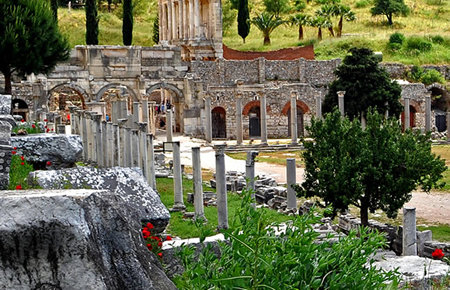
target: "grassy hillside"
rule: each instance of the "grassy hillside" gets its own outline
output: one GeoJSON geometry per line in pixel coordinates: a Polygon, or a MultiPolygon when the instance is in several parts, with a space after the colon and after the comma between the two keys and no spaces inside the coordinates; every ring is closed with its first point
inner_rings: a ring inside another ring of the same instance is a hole
{"type": "MultiPolygon", "coordinates": [[[[242,50],[271,50],[312,43],[315,45],[316,59],[328,59],[345,56],[348,49],[353,46],[367,46],[376,51],[383,51],[384,61],[401,62],[407,64],[450,64],[450,0],[405,0],[411,11],[410,15],[406,17],[394,17],[394,25],[389,27],[384,16],[371,17],[370,12],[372,5],[370,0],[341,0],[344,4],[349,5],[356,15],[356,21],[350,22],[344,22],[342,38],[332,38],[326,29],[323,30],[323,41],[317,41],[317,29],[312,27],[305,27],[305,38],[302,42],[298,42],[298,28],[285,25],[278,27],[271,36],[272,44],[264,47],[262,33],[253,25],[245,44],[237,33],[236,20],[224,34],[224,43],[231,48],[242,50]],[[420,52],[414,49],[408,49],[405,44],[403,48],[397,51],[388,50],[387,43],[390,35],[395,32],[399,32],[408,37],[417,36],[429,42],[432,36],[442,36],[444,41],[433,42],[431,50],[426,52],[420,52]]],[[[133,45],[150,46],[154,44],[151,39],[153,23],[156,16],[157,8],[156,0],[149,1],[137,0],[137,6],[134,27],[133,45]]],[[[59,12],[59,22],[61,29],[68,37],[72,45],[85,44],[84,36],[85,28],[84,10],[73,10],[69,13],[67,9],[61,8],[59,12]]],[[[121,10],[120,6],[111,13],[104,11],[99,12],[100,20],[100,33],[99,40],[100,44],[120,45],[122,41],[121,28],[121,10]]],[[[250,4],[252,9],[251,17],[263,9],[262,0],[256,0],[250,4]]],[[[307,4],[306,13],[312,15],[321,5],[311,2],[307,4]]],[[[337,26],[338,18],[333,19],[333,25],[337,26]]]]}

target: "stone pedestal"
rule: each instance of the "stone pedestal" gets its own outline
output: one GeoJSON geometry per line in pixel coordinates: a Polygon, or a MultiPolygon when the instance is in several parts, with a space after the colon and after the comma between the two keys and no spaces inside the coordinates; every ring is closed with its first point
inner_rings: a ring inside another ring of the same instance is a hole
{"type": "Polygon", "coordinates": [[[296,193],[292,186],[296,184],[296,163],[294,158],[289,158],[287,159],[286,160],[287,164],[286,168],[287,180],[287,205],[288,209],[296,209],[297,207],[296,197],[296,193]]]}
{"type": "Polygon", "coordinates": [[[228,228],[228,218],[227,195],[226,180],[225,161],[224,150],[226,147],[226,145],[215,145],[214,148],[216,152],[215,154],[216,162],[216,188],[217,198],[218,220],[218,228],[219,230],[228,228]]]}
{"type": "Polygon", "coordinates": [[[183,198],[182,179],[181,165],[180,154],[180,142],[176,141],[178,142],[172,142],[173,154],[173,169],[174,191],[174,205],[172,209],[172,211],[182,211],[186,209],[183,198]]]}
{"type": "Polygon", "coordinates": [[[417,256],[416,231],[416,215],[415,208],[409,207],[404,207],[403,210],[403,250],[402,252],[403,256],[417,256]]]}
{"type": "Polygon", "coordinates": [[[194,191],[194,197],[195,219],[205,219],[204,211],[203,198],[202,176],[201,167],[200,151],[200,147],[192,147],[192,163],[193,167],[194,191]]]}

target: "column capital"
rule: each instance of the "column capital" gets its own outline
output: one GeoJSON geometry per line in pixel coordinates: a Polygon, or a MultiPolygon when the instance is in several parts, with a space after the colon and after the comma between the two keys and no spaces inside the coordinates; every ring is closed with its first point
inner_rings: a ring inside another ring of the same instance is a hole
{"type": "Polygon", "coordinates": [[[224,155],[225,148],[228,146],[225,144],[217,144],[219,145],[214,145],[214,149],[216,153],[215,155],[217,156],[220,155],[224,155]]]}
{"type": "Polygon", "coordinates": [[[247,151],[246,167],[247,166],[253,166],[255,162],[255,160],[256,156],[260,153],[257,151],[247,151]]]}
{"type": "Polygon", "coordinates": [[[298,91],[294,90],[291,90],[290,95],[291,98],[293,98],[297,99],[298,97],[298,91]]]}
{"type": "Polygon", "coordinates": [[[128,120],[129,119],[117,119],[118,124],[120,128],[124,127],[126,124],[128,120]]]}

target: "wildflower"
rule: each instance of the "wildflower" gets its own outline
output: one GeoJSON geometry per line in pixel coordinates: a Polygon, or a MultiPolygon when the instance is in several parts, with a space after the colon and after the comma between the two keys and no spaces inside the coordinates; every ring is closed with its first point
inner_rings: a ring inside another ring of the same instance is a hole
{"type": "Polygon", "coordinates": [[[20,184],[16,186],[16,190],[22,190],[23,189],[21,185],[20,184]]]}
{"type": "Polygon", "coordinates": [[[167,236],[166,239],[166,241],[171,241],[172,239],[172,237],[171,236],[167,236]]]}
{"type": "Polygon", "coordinates": [[[49,161],[47,161],[46,164],[47,166],[51,166],[53,164],[49,161]]]}
{"type": "Polygon", "coordinates": [[[21,122],[24,123],[25,121],[26,120],[22,119],[21,122]]]}
{"type": "Polygon", "coordinates": [[[23,162],[25,160],[24,156],[22,156],[20,157],[23,162]]]}
{"type": "Polygon", "coordinates": [[[46,133],[47,131],[47,133],[51,130],[47,128],[46,133]]]}
{"type": "Polygon", "coordinates": [[[25,165],[25,163],[23,162],[21,162],[21,165],[25,165]]]}
{"type": "Polygon", "coordinates": [[[162,247],[162,242],[160,240],[158,243],[158,247],[162,247]]]}
{"type": "Polygon", "coordinates": [[[52,127],[51,131],[53,132],[54,130],[52,127]]]}
{"type": "Polygon", "coordinates": [[[152,250],[152,245],[151,244],[147,244],[147,248],[150,250],[152,250]]]}
{"type": "Polygon", "coordinates": [[[32,124],[32,128],[35,129],[36,128],[35,124],[32,124]]]}
{"type": "Polygon", "coordinates": [[[148,222],[146,226],[150,229],[153,229],[154,227],[152,223],[148,222]]]}
{"type": "Polygon", "coordinates": [[[444,253],[443,253],[442,249],[434,249],[436,250],[432,253],[432,257],[435,259],[442,259],[444,257],[444,253]]]}
{"type": "Polygon", "coordinates": [[[158,253],[158,255],[161,259],[162,257],[162,253],[158,253]]]}
{"type": "Polygon", "coordinates": [[[45,119],[44,118],[44,122],[47,122],[49,120],[45,119]]]}
{"type": "Polygon", "coordinates": [[[17,150],[17,147],[12,148],[15,150],[17,150]]]}
{"type": "Polygon", "coordinates": [[[17,152],[13,150],[12,153],[12,155],[15,155],[17,152]]]}

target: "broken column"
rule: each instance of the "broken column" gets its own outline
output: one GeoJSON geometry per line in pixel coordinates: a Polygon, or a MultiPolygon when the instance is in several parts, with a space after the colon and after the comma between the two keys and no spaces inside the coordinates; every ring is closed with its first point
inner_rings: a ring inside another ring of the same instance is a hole
{"type": "Polygon", "coordinates": [[[101,125],[101,121],[102,115],[100,114],[95,114],[92,116],[94,125],[95,153],[97,157],[96,162],[99,167],[104,167],[102,153],[103,155],[102,148],[102,140],[101,125]]]}
{"type": "Polygon", "coordinates": [[[124,158],[124,163],[126,167],[133,167],[133,157],[132,159],[133,154],[132,139],[132,129],[127,127],[125,129],[125,139],[124,158]]]}
{"type": "Polygon", "coordinates": [[[174,205],[172,209],[172,211],[182,211],[186,209],[183,199],[182,178],[181,166],[180,153],[180,143],[181,142],[177,141],[176,142],[172,142],[173,156],[173,169],[174,191],[174,205]]]}
{"type": "Polygon", "coordinates": [[[402,253],[404,257],[410,255],[417,256],[416,235],[416,215],[415,208],[411,207],[404,207],[403,210],[403,243],[402,241],[403,249],[402,253]]]}
{"type": "Polygon", "coordinates": [[[224,151],[227,145],[223,144],[214,146],[215,151],[216,165],[216,188],[217,198],[218,220],[218,228],[219,230],[228,228],[228,219],[227,196],[226,179],[225,162],[225,158],[224,151]]]}
{"type": "Polygon", "coordinates": [[[287,183],[287,208],[290,209],[296,209],[297,207],[296,197],[296,193],[292,186],[296,184],[296,163],[294,158],[288,158],[286,159],[287,167],[286,165],[287,183]]]}
{"type": "Polygon", "coordinates": [[[147,157],[148,159],[147,152],[147,123],[139,123],[139,147],[140,157],[139,155],[140,161],[140,167],[142,170],[144,177],[146,178],[148,177],[147,164],[147,157]]]}
{"type": "Polygon", "coordinates": [[[133,107],[132,122],[132,128],[134,129],[138,129],[138,124],[140,120],[140,103],[138,102],[133,102],[133,107]]]}
{"type": "Polygon", "coordinates": [[[291,104],[290,110],[291,128],[291,144],[294,145],[298,144],[297,141],[298,138],[297,133],[298,132],[297,127],[297,92],[293,91],[291,93],[291,104]]]}
{"type": "Polygon", "coordinates": [[[344,91],[339,91],[337,92],[338,98],[338,104],[340,113],[342,117],[345,116],[344,97],[346,92],[344,91]]]}
{"type": "Polygon", "coordinates": [[[322,99],[321,92],[319,92],[319,93],[316,97],[316,116],[318,119],[322,119],[322,99]]]}
{"type": "Polygon", "coordinates": [[[194,192],[194,198],[195,218],[198,219],[205,219],[204,211],[203,198],[202,174],[201,170],[200,147],[192,147],[192,160],[193,172],[193,176],[194,184],[193,182],[194,192]]]}
{"type": "Polygon", "coordinates": [[[243,133],[242,114],[242,101],[241,94],[239,93],[236,98],[236,130],[237,145],[242,145],[243,141],[243,133]]]}
{"type": "Polygon", "coordinates": [[[406,130],[410,128],[410,98],[405,96],[404,99],[404,129],[406,130]]]}
{"type": "Polygon", "coordinates": [[[266,99],[266,95],[262,91],[260,98],[260,106],[261,112],[260,110],[261,116],[261,143],[262,145],[266,145],[268,144],[267,135],[267,110],[266,99]]]}
{"type": "Polygon", "coordinates": [[[152,134],[148,134],[147,137],[148,142],[147,147],[147,168],[148,172],[147,175],[147,179],[148,183],[152,189],[156,190],[156,179],[155,166],[154,149],[154,145],[153,143],[154,137],[152,134]]]}
{"type": "Polygon", "coordinates": [[[132,129],[131,132],[131,136],[132,156],[132,167],[141,167],[140,164],[140,160],[139,155],[140,157],[139,144],[139,130],[137,129],[132,129]]]}
{"type": "Polygon", "coordinates": [[[255,151],[247,151],[246,164],[246,172],[247,186],[247,190],[252,190],[252,197],[254,197],[255,183],[255,159],[259,152],[255,151]]]}
{"type": "Polygon", "coordinates": [[[211,99],[209,96],[204,99],[205,103],[205,113],[206,119],[205,134],[205,138],[208,143],[211,143],[212,141],[212,125],[211,106],[211,99]]]}
{"type": "Polygon", "coordinates": [[[173,140],[173,126],[172,122],[173,118],[173,112],[172,108],[168,108],[166,112],[166,136],[167,142],[172,142],[173,140]]]}
{"type": "Polygon", "coordinates": [[[425,132],[430,132],[431,130],[431,95],[429,94],[428,93],[425,97],[425,132]]]}

